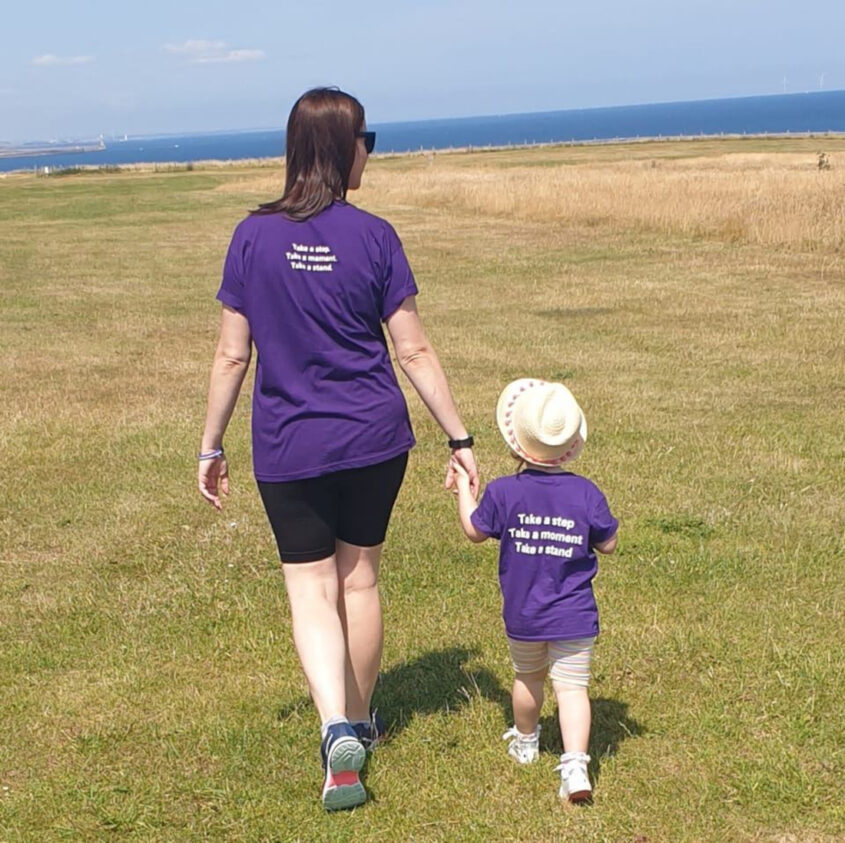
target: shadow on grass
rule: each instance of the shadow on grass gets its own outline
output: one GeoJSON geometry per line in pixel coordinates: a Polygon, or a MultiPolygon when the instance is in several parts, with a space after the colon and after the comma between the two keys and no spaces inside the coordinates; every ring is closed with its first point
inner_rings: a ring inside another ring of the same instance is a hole
{"type": "MultiPolygon", "coordinates": [[[[514,722],[510,691],[503,688],[494,674],[485,669],[467,671],[465,664],[478,654],[475,649],[453,647],[426,653],[411,661],[394,666],[380,675],[374,696],[374,703],[385,722],[391,737],[398,735],[410,724],[416,715],[456,711],[477,695],[501,706],[506,724],[514,722]]],[[[589,748],[591,768],[596,781],[600,776],[602,759],[615,755],[621,741],[644,733],[642,725],[628,716],[628,704],[615,699],[592,698],[592,727],[589,748]]],[[[541,719],[540,751],[559,755],[563,750],[558,718],[556,712],[541,719]]],[[[301,697],[279,709],[277,718],[283,720],[311,705],[310,698],[301,697]]]]}
{"type": "MultiPolygon", "coordinates": [[[[628,738],[641,735],[645,731],[642,725],[628,716],[628,704],[615,699],[601,698],[592,698],[591,702],[592,712],[592,726],[588,751],[592,759],[590,765],[596,782],[600,776],[602,759],[615,755],[621,742],[628,738]]],[[[563,750],[558,717],[556,710],[554,715],[541,718],[542,729],[540,743],[541,752],[560,754],[563,750]]],[[[507,709],[507,716],[511,717],[511,708],[507,709]]]]}
{"type": "Polygon", "coordinates": [[[478,654],[476,650],[459,647],[454,647],[427,653],[412,661],[396,666],[382,674],[374,694],[374,701],[393,734],[397,734],[411,722],[415,715],[458,710],[476,695],[500,704],[510,699],[509,694],[502,688],[494,674],[483,668],[470,671],[464,665],[478,654]]]}
{"type": "MultiPolygon", "coordinates": [[[[426,653],[413,660],[394,666],[380,675],[374,694],[373,703],[384,720],[392,738],[404,730],[416,715],[458,710],[474,697],[479,695],[503,706],[510,704],[510,694],[503,689],[494,675],[485,669],[467,671],[464,664],[477,655],[477,650],[461,647],[455,647],[426,653]]],[[[282,721],[311,703],[310,698],[303,697],[282,707],[276,716],[282,721]]]]}

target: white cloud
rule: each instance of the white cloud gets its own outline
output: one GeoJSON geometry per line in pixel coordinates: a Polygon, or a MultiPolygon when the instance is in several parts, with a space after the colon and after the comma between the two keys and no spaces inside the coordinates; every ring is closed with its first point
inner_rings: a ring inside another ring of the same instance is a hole
{"type": "Polygon", "coordinates": [[[165,44],[162,49],[166,52],[184,57],[187,62],[192,64],[231,63],[261,60],[266,57],[264,51],[259,49],[229,49],[225,41],[188,40],[179,45],[165,44]]]}
{"type": "Polygon", "coordinates": [[[225,55],[217,57],[209,57],[204,59],[199,63],[218,62],[232,62],[255,61],[265,58],[265,54],[263,50],[257,49],[236,49],[228,51],[225,55]]]}
{"type": "Polygon", "coordinates": [[[35,57],[32,61],[32,65],[43,66],[62,66],[88,64],[94,61],[94,56],[80,56],[62,57],[51,54],[45,54],[35,57]]]}
{"type": "Polygon", "coordinates": [[[183,55],[190,57],[224,51],[226,46],[225,41],[186,40],[184,44],[179,45],[165,44],[163,48],[166,52],[183,55]]]}

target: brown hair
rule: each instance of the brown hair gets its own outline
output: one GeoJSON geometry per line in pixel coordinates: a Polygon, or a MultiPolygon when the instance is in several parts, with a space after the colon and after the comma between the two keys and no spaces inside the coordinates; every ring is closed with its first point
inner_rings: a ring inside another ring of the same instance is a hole
{"type": "Polygon", "coordinates": [[[261,204],[254,214],[283,213],[293,220],[304,221],[320,212],[338,198],[345,199],[351,170],[355,159],[358,133],[364,124],[364,108],[358,100],[337,88],[316,88],[306,92],[294,104],[287,123],[286,144],[286,181],[284,193],[280,199],[261,204]]]}

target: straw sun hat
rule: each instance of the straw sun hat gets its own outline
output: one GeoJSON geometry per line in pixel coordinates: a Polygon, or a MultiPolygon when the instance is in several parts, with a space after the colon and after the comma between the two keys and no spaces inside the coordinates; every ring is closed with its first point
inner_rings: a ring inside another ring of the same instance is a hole
{"type": "Polygon", "coordinates": [[[523,378],[514,381],[507,385],[499,397],[496,413],[498,426],[507,444],[519,457],[532,464],[545,467],[556,467],[576,458],[587,438],[586,419],[573,395],[563,384],[547,382],[539,379],[523,378]]]}

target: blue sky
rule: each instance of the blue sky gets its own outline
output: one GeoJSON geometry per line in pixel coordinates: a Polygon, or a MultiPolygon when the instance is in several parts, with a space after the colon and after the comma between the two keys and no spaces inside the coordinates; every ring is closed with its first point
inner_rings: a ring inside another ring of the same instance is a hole
{"type": "Polygon", "coordinates": [[[845,89],[845,1],[819,0],[813,4],[775,0],[595,0],[575,3],[564,0],[372,0],[356,3],[334,0],[191,2],[152,0],[132,5],[92,0],[77,4],[48,0],[32,5],[6,1],[0,19],[0,141],[228,129],[283,126],[292,101],[307,87],[333,83],[357,95],[364,103],[370,123],[815,90],[845,89]]]}

